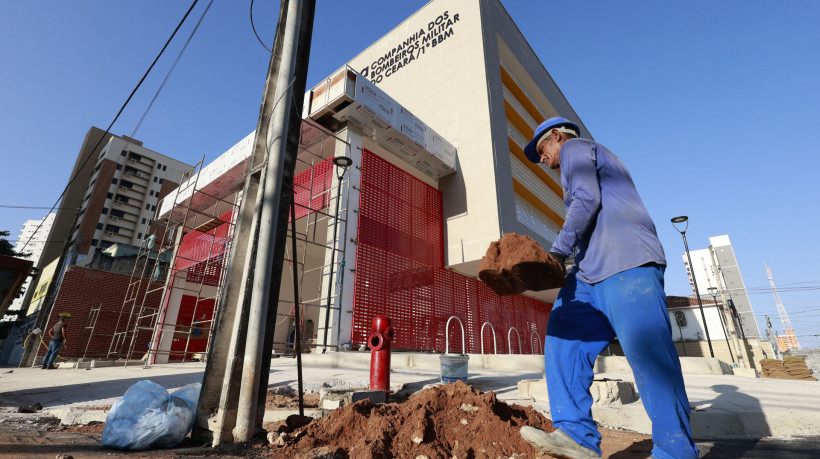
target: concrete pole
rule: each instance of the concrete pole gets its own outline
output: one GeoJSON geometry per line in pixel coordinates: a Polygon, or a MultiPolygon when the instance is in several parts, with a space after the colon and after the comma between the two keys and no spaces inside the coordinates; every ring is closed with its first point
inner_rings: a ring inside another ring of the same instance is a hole
{"type": "Polygon", "coordinates": [[[714,249],[710,244],[709,248],[716,274],[716,278],[721,299],[720,311],[723,317],[724,322],[728,328],[737,357],[737,363],[739,368],[755,368],[750,363],[745,347],[742,344],[734,320],[728,311],[726,294],[727,288],[720,264],[714,249]]]}
{"type": "MultiPolygon", "coordinates": [[[[255,273],[270,273],[274,262],[274,251],[278,222],[282,186],[286,141],[288,130],[288,117],[292,108],[292,91],[291,86],[295,73],[298,28],[302,4],[300,0],[290,0],[288,4],[280,67],[276,85],[276,100],[268,133],[269,156],[266,171],[259,229],[259,245],[254,269],[255,273]]],[[[255,433],[255,427],[262,354],[266,329],[270,289],[267,276],[255,275],[253,281],[244,359],[236,422],[233,432],[234,441],[249,441],[255,433]]]]}
{"type": "MultiPolygon", "coordinates": [[[[287,230],[285,223],[270,231],[275,238],[271,270],[256,271],[257,257],[270,249],[271,241],[259,238],[262,225],[262,207],[267,187],[275,195],[281,192],[283,184],[292,183],[298,145],[301,107],[284,112],[289,126],[286,139],[288,155],[279,158],[283,174],[280,186],[274,186],[266,178],[271,159],[269,153],[278,154],[272,148],[271,139],[284,141],[285,137],[270,134],[274,109],[286,102],[290,108],[292,100],[289,94],[299,94],[298,102],[304,92],[311,39],[315,0],[288,0],[282,0],[273,48],[260,110],[249,173],[246,181],[227,273],[214,326],[215,330],[203,380],[203,386],[197,408],[197,421],[192,436],[199,441],[210,442],[214,445],[234,441],[241,441],[261,425],[269,373],[273,337],[287,230]],[[295,52],[295,73],[282,84],[280,75],[293,65],[283,65],[283,59],[292,49],[284,45],[285,29],[297,23],[298,48],[295,52]],[[265,321],[251,315],[251,300],[257,281],[268,287],[268,301],[264,305],[265,321]],[[245,355],[249,345],[253,347],[251,359],[255,361],[251,367],[246,367],[245,355]],[[301,17],[294,17],[288,13],[290,6],[301,7],[301,17]],[[241,410],[243,421],[237,437],[233,435],[241,410]],[[251,326],[257,327],[255,339],[248,339],[248,331],[251,326]],[[250,381],[243,378],[246,368],[251,368],[250,381]],[[245,393],[242,404],[238,400],[243,389],[245,393]],[[253,394],[257,394],[255,404],[253,394]]],[[[278,221],[287,222],[290,195],[279,197],[278,221]]]]}

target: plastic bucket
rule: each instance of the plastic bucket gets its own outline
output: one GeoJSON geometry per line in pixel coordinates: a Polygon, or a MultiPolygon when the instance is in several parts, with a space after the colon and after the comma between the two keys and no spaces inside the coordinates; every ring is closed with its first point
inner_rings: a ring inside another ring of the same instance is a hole
{"type": "Polygon", "coordinates": [[[446,384],[458,381],[467,382],[468,372],[468,366],[469,356],[465,354],[441,354],[440,357],[441,381],[446,384]]]}

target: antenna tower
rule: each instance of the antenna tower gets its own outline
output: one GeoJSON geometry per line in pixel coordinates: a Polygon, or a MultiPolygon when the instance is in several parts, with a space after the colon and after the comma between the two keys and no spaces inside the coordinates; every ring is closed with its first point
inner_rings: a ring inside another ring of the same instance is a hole
{"type": "Polygon", "coordinates": [[[799,349],[800,347],[794,334],[794,330],[792,326],[784,305],[780,297],[773,279],[772,273],[770,267],[764,262],[768,277],[776,303],[785,337],[777,337],[781,348],[790,349],[799,349]]]}

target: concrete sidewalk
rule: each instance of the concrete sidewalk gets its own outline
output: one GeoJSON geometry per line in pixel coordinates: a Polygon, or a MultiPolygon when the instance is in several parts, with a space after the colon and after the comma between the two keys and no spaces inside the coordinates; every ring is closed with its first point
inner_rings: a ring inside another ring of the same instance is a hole
{"type": "MultiPolygon", "coordinates": [[[[820,384],[816,382],[759,379],[713,373],[720,371],[708,364],[691,365],[685,377],[690,403],[694,409],[692,416],[693,431],[698,438],[772,438],[820,437],[820,384]],[[694,368],[708,369],[713,374],[695,374],[694,368]]],[[[138,380],[149,379],[169,389],[202,380],[205,363],[160,364],[144,370],[142,366],[46,370],[26,368],[0,369],[0,417],[10,417],[16,408],[38,402],[53,415],[65,415],[70,408],[76,417],[82,414],[104,418],[104,411],[86,409],[110,405],[138,380]]],[[[469,383],[481,391],[495,391],[499,399],[522,405],[530,405],[548,414],[545,386],[539,382],[525,383],[519,393],[519,381],[543,378],[543,359],[529,356],[507,356],[471,357],[469,383]]],[[[362,363],[369,360],[369,353],[333,353],[322,355],[305,355],[303,373],[305,390],[315,392],[322,388],[345,389],[362,389],[368,386],[369,368],[362,363]]],[[[434,354],[394,354],[391,378],[392,388],[414,392],[439,381],[438,356],[434,354]]],[[[649,434],[649,422],[638,400],[624,405],[595,406],[594,417],[604,426],[649,434]]],[[[296,367],[294,359],[278,358],[271,361],[270,386],[286,384],[296,388],[296,367]]],[[[633,381],[631,373],[605,372],[595,376],[626,381],[633,381]]],[[[618,368],[608,364],[607,369],[618,368]]]]}

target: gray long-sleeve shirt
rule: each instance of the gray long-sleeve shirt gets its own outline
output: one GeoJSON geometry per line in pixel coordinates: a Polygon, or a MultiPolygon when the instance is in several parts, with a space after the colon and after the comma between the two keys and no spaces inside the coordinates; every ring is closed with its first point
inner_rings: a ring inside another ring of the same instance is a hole
{"type": "Polygon", "coordinates": [[[577,278],[587,283],[596,283],[620,272],[652,262],[666,266],[665,256],[654,225],[638,193],[627,169],[620,159],[602,145],[588,139],[569,139],[562,147],[559,160],[566,213],[566,220],[551,250],[569,256],[573,254],[573,247],[577,248],[575,272],[577,278]]]}

